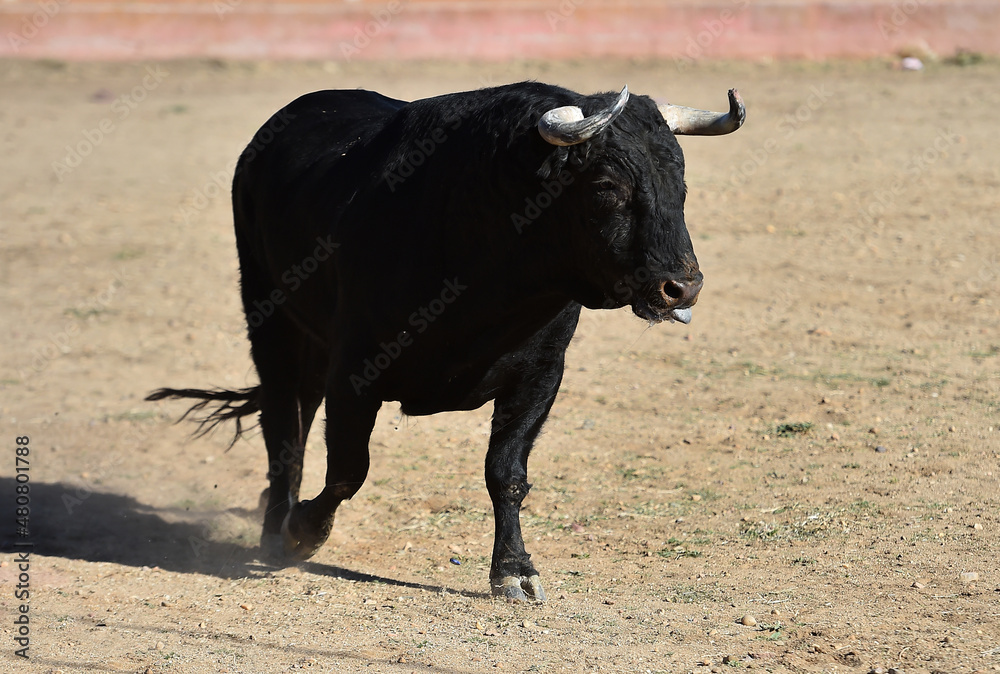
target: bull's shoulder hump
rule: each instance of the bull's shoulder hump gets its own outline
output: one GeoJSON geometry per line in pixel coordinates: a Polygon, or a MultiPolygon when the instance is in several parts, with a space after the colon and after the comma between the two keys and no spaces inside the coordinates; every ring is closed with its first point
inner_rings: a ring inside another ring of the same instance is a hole
{"type": "Polygon", "coordinates": [[[287,113],[298,114],[317,112],[346,117],[370,117],[382,115],[390,115],[406,105],[405,101],[394,99],[372,91],[357,89],[353,90],[323,90],[302,95],[283,108],[287,113]]]}

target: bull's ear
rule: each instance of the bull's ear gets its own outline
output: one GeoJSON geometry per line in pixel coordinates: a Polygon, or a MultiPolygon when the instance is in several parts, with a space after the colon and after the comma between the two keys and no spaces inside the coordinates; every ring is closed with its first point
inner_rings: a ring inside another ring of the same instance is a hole
{"type": "Polygon", "coordinates": [[[730,106],[729,112],[723,113],[707,111],[669,104],[663,104],[657,107],[671,130],[676,135],[722,135],[734,132],[744,123],[746,116],[745,106],[737,90],[731,88],[728,93],[730,106]]]}
{"type": "Polygon", "coordinates": [[[537,177],[543,180],[547,180],[559,175],[566,165],[569,157],[569,150],[565,147],[558,147],[549,154],[536,173],[537,177]]]}
{"type": "Polygon", "coordinates": [[[545,141],[553,145],[562,146],[570,146],[582,143],[606,129],[621,113],[630,95],[626,85],[612,105],[588,117],[584,116],[582,110],[576,106],[566,106],[553,109],[543,114],[537,125],[540,134],[545,141]]]}

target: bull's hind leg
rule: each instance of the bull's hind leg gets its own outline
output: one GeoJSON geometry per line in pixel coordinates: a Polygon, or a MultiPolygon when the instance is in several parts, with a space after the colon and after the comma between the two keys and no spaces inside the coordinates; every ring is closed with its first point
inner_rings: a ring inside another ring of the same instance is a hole
{"type": "Polygon", "coordinates": [[[364,483],[369,469],[369,439],[382,401],[354,394],[351,389],[342,390],[350,375],[334,373],[331,377],[331,387],[326,394],[326,416],[327,471],[325,487],[316,498],[295,504],[289,512],[282,529],[285,556],[300,560],[310,558],[326,541],[333,527],[336,510],[341,502],[354,496],[364,483]]]}
{"type": "Polygon", "coordinates": [[[327,359],[324,349],[312,338],[304,333],[287,317],[277,312],[251,331],[252,354],[261,383],[260,404],[260,420],[268,457],[268,478],[267,501],[261,537],[262,555],[279,560],[283,555],[281,526],[291,506],[298,501],[302,474],[305,443],[316,412],[322,399],[327,359]]]}

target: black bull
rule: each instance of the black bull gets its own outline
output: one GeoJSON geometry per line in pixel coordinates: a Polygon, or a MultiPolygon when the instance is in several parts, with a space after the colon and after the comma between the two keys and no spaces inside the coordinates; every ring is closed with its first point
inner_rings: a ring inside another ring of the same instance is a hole
{"type": "Polygon", "coordinates": [[[245,390],[160,389],[148,399],[183,397],[200,399],[189,412],[211,408],[200,420],[204,431],[225,420],[240,418],[258,412],[269,460],[267,508],[260,541],[264,554],[295,561],[311,557],[330,535],[337,506],[360,490],[369,469],[369,438],[382,401],[398,401],[408,416],[474,408],[495,401],[485,474],[496,522],[490,581],[493,594],[512,600],[545,599],[537,572],[524,547],[517,513],[529,489],[526,460],[560,386],[566,351],[583,306],[600,310],[628,306],[646,321],[688,321],[703,281],[684,221],[684,161],[675,134],[716,135],[737,129],[745,116],[739,95],[730,91],[730,112],[719,114],[666,105],[627,93],[586,96],[541,83],[525,83],[405,103],[368,91],[321,91],[298,98],[262,127],[240,158],[232,190],[243,303],[259,385],[245,390]],[[317,409],[325,398],[327,467],[324,490],[312,500],[299,500],[304,446],[317,409]]]}

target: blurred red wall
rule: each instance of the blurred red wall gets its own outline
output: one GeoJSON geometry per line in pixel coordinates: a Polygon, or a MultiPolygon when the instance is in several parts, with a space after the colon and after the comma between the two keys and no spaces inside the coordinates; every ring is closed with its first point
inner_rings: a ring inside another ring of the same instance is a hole
{"type": "Polygon", "coordinates": [[[397,60],[402,59],[564,59],[601,56],[674,58],[863,57],[891,54],[908,46],[925,46],[944,56],[960,49],[1000,55],[1000,2],[993,0],[388,0],[262,2],[250,0],[181,0],[154,2],[142,0],[9,0],[0,4],[0,57],[71,59],[154,59],[196,57],[247,59],[397,60]]]}

